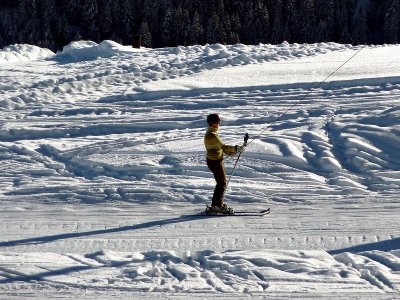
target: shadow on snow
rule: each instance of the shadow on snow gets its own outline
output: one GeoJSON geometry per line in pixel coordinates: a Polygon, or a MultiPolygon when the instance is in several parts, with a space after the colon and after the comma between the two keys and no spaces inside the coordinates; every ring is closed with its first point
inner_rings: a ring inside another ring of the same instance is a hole
{"type": "Polygon", "coordinates": [[[355,253],[378,250],[379,251],[390,252],[388,251],[396,250],[400,249],[400,237],[399,237],[388,240],[381,241],[379,242],[363,244],[345,248],[332,250],[328,251],[329,254],[334,255],[346,252],[355,253]]]}
{"type": "Polygon", "coordinates": [[[202,219],[211,218],[215,216],[207,215],[200,213],[198,214],[185,215],[177,217],[161,220],[152,221],[140,224],[133,225],[114,228],[90,231],[78,232],[66,233],[48,236],[36,237],[17,240],[7,241],[0,242],[0,247],[12,247],[24,245],[33,245],[49,243],[61,240],[92,236],[106,234],[128,231],[138,230],[145,229],[153,227],[166,225],[179,223],[202,219]]]}

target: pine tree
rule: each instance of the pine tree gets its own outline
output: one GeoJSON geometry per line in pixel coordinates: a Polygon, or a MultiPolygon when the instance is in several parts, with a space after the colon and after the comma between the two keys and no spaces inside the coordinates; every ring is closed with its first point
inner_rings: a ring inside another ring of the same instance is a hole
{"type": "Polygon", "coordinates": [[[56,25],[59,21],[57,14],[58,14],[56,9],[55,0],[43,0],[39,3],[42,4],[38,7],[39,11],[38,12],[41,16],[40,20],[41,36],[41,42],[43,46],[52,50],[57,50],[57,46],[55,40],[55,36],[57,32],[57,25],[56,25]]]}
{"type": "Polygon", "coordinates": [[[36,2],[35,0],[20,0],[17,11],[18,17],[14,20],[18,20],[17,25],[17,30],[18,34],[17,41],[19,43],[38,44],[40,41],[39,35],[40,29],[38,25],[38,18],[36,2]]]}
{"type": "Polygon", "coordinates": [[[399,0],[392,0],[392,2],[385,14],[384,25],[384,42],[387,43],[392,44],[399,43],[400,39],[399,35],[400,31],[400,7],[399,0]]]}
{"type": "Polygon", "coordinates": [[[139,34],[142,36],[141,41],[143,46],[146,47],[152,47],[152,37],[148,26],[146,22],[142,22],[141,26],[139,30],[139,34]]]}
{"type": "MultiPolygon", "coordinates": [[[[269,41],[270,37],[270,17],[269,12],[266,5],[261,1],[257,1],[255,7],[254,12],[254,16],[255,18],[253,27],[254,31],[253,33],[255,36],[254,43],[266,42],[269,41]]],[[[280,4],[280,0],[278,0],[279,2],[280,4]]],[[[280,14],[279,17],[280,19],[280,14]]]]}
{"type": "Polygon", "coordinates": [[[365,10],[362,6],[361,9],[354,19],[353,24],[353,29],[351,34],[351,38],[352,44],[358,45],[359,44],[367,44],[368,42],[368,32],[367,19],[365,10]]]}
{"type": "Polygon", "coordinates": [[[80,33],[80,32],[79,28],[75,33],[72,39],[72,41],[78,41],[82,40],[82,37],[80,33]]]}
{"type": "Polygon", "coordinates": [[[81,9],[82,21],[83,29],[85,33],[84,37],[95,41],[99,41],[99,31],[97,22],[98,10],[98,5],[97,0],[84,0],[82,4],[81,9]]]}
{"type": "Polygon", "coordinates": [[[133,27],[134,13],[135,13],[134,9],[134,5],[132,1],[130,0],[123,0],[120,4],[123,12],[121,17],[122,33],[126,42],[131,41],[133,36],[133,27]]]}
{"type": "Polygon", "coordinates": [[[335,23],[336,25],[335,29],[336,35],[335,33],[336,38],[334,39],[343,44],[351,43],[351,37],[349,32],[349,28],[348,21],[349,23],[348,12],[347,7],[345,3],[346,0],[339,0],[338,7],[336,10],[336,19],[335,23]]]}
{"type": "Polygon", "coordinates": [[[102,0],[99,4],[99,18],[102,22],[99,22],[100,40],[109,39],[112,37],[113,29],[113,21],[112,8],[113,2],[105,0],[102,0]]]}
{"type": "Polygon", "coordinates": [[[274,11],[274,19],[272,27],[271,38],[270,40],[272,44],[277,44],[282,42],[283,41],[282,32],[283,34],[282,17],[282,4],[281,0],[277,0],[275,4],[274,11]]]}
{"type": "Polygon", "coordinates": [[[315,4],[316,26],[317,24],[316,31],[316,41],[329,41],[333,40],[334,36],[333,31],[334,33],[334,29],[335,7],[334,0],[315,0],[315,4]]]}
{"type": "Polygon", "coordinates": [[[254,40],[252,36],[253,28],[252,29],[255,18],[255,15],[253,6],[250,6],[250,2],[246,2],[245,6],[244,14],[242,22],[242,29],[240,34],[241,42],[245,44],[253,44],[254,40]]]}
{"type": "Polygon", "coordinates": [[[83,2],[80,7],[81,14],[82,16],[83,22],[89,23],[93,22],[96,18],[98,13],[98,4],[96,0],[85,0],[81,1],[83,2]]]}
{"type": "Polygon", "coordinates": [[[172,46],[172,21],[173,17],[172,15],[173,13],[171,9],[168,9],[164,17],[162,28],[162,46],[164,47],[168,47],[172,46]]]}
{"type": "Polygon", "coordinates": [[[315,41],[315,33],[314,35],[315,29],[315,9],[314,0],[302,0],[299,7],[300,23],[301,42],[311,43],[311,42],[315,41]]]}
{"type": "Polygon", "coordinates": [[[80,20],[79,8],[80,0],[64,0],[64,5],[65,9],[68,19],[70,19],[72,23],[78,23],[80,20]]]}
{"type": "Polygon", "coordinates": [[[123,28],[121,15],[124,13],[122,11],[121,0],[107,0],[110,1],[109,7],[110,11],[110,17],[112,26],[110,28],[111,39],[119,43],[123,43],[123,38],[122,34],[123,28]]]}
{"type": "Polygon", "coordinates": [[[240,42],[240,35],[239,35],[242,29],[240,18],[236,12],[235,14],[231,16],[231,27],[230,40],[230,44],[235,44],[240,42]]]}
{"type": "Polygon", "coordinates": [[[173,11],[172,27],[173,37],[173,41],[174,45],[184,45],[185,43],[185,27],[184,14],[180,5],[173,11]]]}
{"type": "Polygon", "coordinates": [[[239,12],[240,13],[244,11],[245,7],[245,0],[233,0],[232,3],[233,7],[235,11],[235,12],[239,12]]]}
{"type": "Polygon", "coordinates": [[[222,0],[217,0],[216,5],[216,11],[220,18],[221,20],[222,18],[222,17],[225,13],[225,8],[224,1],[222,0]]]}
{"type": "Polygon", "coordinates": [[[283,31],[282,36],[283,40],[289,41],[292,42],[298,42],[299,33],[298,18],[298,14],[296,4],[296,0],[288,0],[286,4],[286,8],[284,11],[285,14],[283,16],[284,19],[283,24],[283,31]]]}
{"type": "Polygon", "coordinates": [[[55,25],[54,32],[53,36],[54,36],[55,43],[60,50],[64,45],[68,44],[68,43],[70,39],[70,34],[68,30],[68,22],[65,13],[62,13],[55,25]]]}
{"type": "Polygon", "coordinates": [[[216,43],[226,43],[226,33],[224,28],[217,14],[215,12],[214,14],[211,18],[208,23],[207,30],[207,43],[213,44],[216,43]]]}
{"type": "Polygon", "coordinates": [[[16,23],[13,17],[14,15],[11,10],[3,10],[5,11],[0,11],[0,28],[2,28],[1,37],[2,35],[2,42],[1,47],[3,47],[12,43],[14,39],[17,34],[17,30],[16,23]]]}
{"type": "Polygon", "coordinates": [[[200,17],[198,12],[197,11],[194,13],[193,20],[191,26],[191,34],[189,37],[189,43],[192,44],[202,44],[204,39],[204,29],[200,21],[200,17]]]}
{"type": "Polygon", "coordinates": [[[316,41],[321,42],[326,42],[330,41],[329,29],[327,23],[328,22],[324,20],[320,20],[316,31],[316,41]]]}
{"type": "Polygon", "coordinates": [[[192,35],[191,30],[191,19],[189,15],[189,11],[186,9],[184,9],[183,12],[183,45],[187,46],[188,45],[189,45],[190,36],[192,35]]]}

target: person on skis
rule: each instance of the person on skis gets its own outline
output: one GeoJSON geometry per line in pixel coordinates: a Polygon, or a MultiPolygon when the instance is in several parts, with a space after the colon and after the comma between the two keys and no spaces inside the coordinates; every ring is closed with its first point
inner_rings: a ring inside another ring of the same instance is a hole
{"type": "Polygon", "coordinates": [[[207,212],[227,214],[234,212],[224,203],[224,195],[227,184],[226,173],[223,160],[225,154],[232,156],[244,151],[244,146],[232,146],[224,144],[219,137],[218,132],[221,122],[221,120],[218,114],[210,114],[207,118],[208,128],[204,137],[204,142],[207,153],[207,166],[213,174],[216,184],[212,199],[212,205],[207,212]]]}

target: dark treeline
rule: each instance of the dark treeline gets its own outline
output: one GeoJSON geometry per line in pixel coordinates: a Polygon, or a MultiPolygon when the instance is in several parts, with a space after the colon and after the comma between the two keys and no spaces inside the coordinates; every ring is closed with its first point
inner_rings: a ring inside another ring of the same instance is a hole
{"type": "Polygon", "coordinates": [[[333,41],[341,43],[366,44],[400,43],[400,0],[0,0],[0,47],[16,43],[26,43],[57,50],[74,40],[86,39],[98,42],[106,39],[110,39],[123,44],[131,44],[135,35],[142,35],[142,45],[150,47],[158,47],[212,43],[234,44],[239,42],[246,44],[271,43],[276,44],[286,40],[291,43],[307,43],[333,41]]]}

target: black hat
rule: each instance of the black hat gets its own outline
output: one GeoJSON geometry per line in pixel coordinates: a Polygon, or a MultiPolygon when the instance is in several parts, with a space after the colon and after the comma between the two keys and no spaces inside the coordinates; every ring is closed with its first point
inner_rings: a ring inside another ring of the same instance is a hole
{"type": "Polygon", "coordinates": [[[220,118],[218,114],[212,114],[208,115],[207,119],[207,123],[210,125],[217,123],[221,122],[220,121],[220,118]]]}

